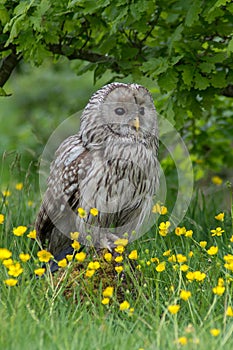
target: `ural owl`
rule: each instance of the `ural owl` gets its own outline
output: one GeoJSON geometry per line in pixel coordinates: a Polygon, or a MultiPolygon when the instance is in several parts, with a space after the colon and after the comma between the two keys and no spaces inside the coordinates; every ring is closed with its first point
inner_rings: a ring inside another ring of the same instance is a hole
{"type": "Polygon", "coordinates": [[[56,257],[71,245],[70,233],[77,230],[80,234],[78,241],[84,244],[93,245],[99,248],[105,247],[111,250],[117,238],[127,237],[130,241],[137,238],[141,231],[143,222],[151,211],[152,198],[156,191],[158,184],[158,163],[157,159],[158,139],[157,116],[152,97],[147,89],[137,84],[111,83],[98,90],[90,99],[82,114],[79,133],[65,139],[56,152],[54,160],[51,165],[47,188],[36,222],[37,235],[43,246],[47,241],[49,251],[56,257]],[[98,215],[94,216],[90,212],[90,208],[98,208],[98,215]],[[78,212],[78,208],[86,209],[81,218],[78,212]]]}

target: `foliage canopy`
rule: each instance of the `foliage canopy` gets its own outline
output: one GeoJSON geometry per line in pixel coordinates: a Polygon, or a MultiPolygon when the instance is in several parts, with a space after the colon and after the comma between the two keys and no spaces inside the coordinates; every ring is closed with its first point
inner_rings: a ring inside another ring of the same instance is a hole
{"type": "Polygon", "coordinates": [[[0,5],[0,56],[2,63],[0,70],[0,87],[2,95],[6,94],[3,88],[13,70],[21,60],[38,66],[48,58],[53,58],[56,62],[62,56],[73,62],[72,66],[76,74],[82,74],[87,71],[93,71],[95,82],[107,71],[111,73],[112,80],[128,79],[140,83],[142,77],[146,77],[153,81],[162,98],[161,103],[158,102],[157,110],[161,113],[179,128],[186,128],[186,136],[191,138],[193,148],[199,155],[209,149],[205,142],[215,136],[219,126],[223,128],[220,138],[219,155],[223,158],[221,163],[230,162],[222,156],[223,149],[231,145],[225,141],[232,133],[232,115],[229,111],[232,105],[233,89],[233,3],[229,0],[169,0],[165,2],[161,0],[149,0],[145,1],[135,0],[102,0],[98,1],[82,0],[1,0],[0,5]]]}

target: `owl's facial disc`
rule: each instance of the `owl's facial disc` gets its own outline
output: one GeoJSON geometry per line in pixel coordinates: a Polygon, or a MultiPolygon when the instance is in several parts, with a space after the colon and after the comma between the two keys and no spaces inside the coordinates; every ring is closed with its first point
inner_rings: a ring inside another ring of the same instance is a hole
{"type": "Polygon", "coordinates": [[[138,140],[146,134],[150,133],[153,128],[153,121],[151,117],[151,113],[155,117],[154,111],[152,112],[150,107],[147,103],[147,106],[142,106],[142,100],[137,103],[131,99],[130,102],[126,101],[116,101],[110,102],[106,101],[102,107],[101,111],[104,128],[107,126],[111,133],[118,136],[123,137],[124,139],[128,137],[131,141],[135,138],[138,140]]]}

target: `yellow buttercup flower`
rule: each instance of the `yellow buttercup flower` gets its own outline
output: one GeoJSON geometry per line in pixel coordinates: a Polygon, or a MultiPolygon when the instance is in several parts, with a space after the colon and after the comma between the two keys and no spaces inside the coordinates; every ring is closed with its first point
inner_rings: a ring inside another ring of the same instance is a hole
{"type": "Polygon", "coordinates": [[[44,262],[46,263],[50,261],[53,257],[51,253],[45,250],[42,250],[38,252],[37,255],[39,259],[40,262],[44,262]]]}
{"type": "Polygon", "coordinates": [[[20,252],[19,257],[22,262],[26,262],[30,259],[30,255],[27,253],[21,253],[20,252]]]}
{"type": "Polygon", "coordinates": [[[9,197],[11,194],[12,193],[8,190],[4,190],[3,192],[2,190],[2,195],[5,197],[9,197]]]}
{"type": "Polygon", "coordinates": [[[163,262],[159,263],[156,267],[156,271],[159,272],[163,272],[165,270],[166,266],[166,262],[163,262]]]}
{"type": "Polygon", "coordinates": [[[21,191],[23,187],[23,183],[19,182],[21,183],[17,183],[15,186],[15,189],[19,191],[21,191]]]}
{"type": "Polygon", "coordinates": [[[3,224],[4,222],[4,215],[2,214],[0,214],[0,224],[3,224]]]}
{"type": "Polygon", "coordinates": [[[0,260],[8,259],[12,256],[12,252],[11,252],[6,248],[0,248],[0,260]]]}
{"type": "Polygon", "coordinates": [[[160,211],[161,210],[160,214],[162,215],[166,215],[168,211],[167,207],[163,206],[161,206],[161,207],[160,211]]]}
{"type": "Polygon", "coordinates": [[[229,263],[233,263],[233,255],[232,254],[228,254],[223,257],[226,262],[229,263]]]}
{"type": "Polygon", "coordinates": [[[183,272],[187,272],[189,268],[190,267],[186,264],[182,264],[180,267],[180,270],[183,272]]]}
{"type": "Polygon", "coordinates": [[[218,246],[211,246],[207,251],[208,254],[212,256],[213,255],[217,254],[218,252],[218,246]]]}
{"type": "Polygon", "coordinates": [[[32,205],[34,204],[32,200],[28,200],[27,205],[30,207],[34,206],[32,205]]]}
{"type": "Polygon", "coordinates": [[[13,228],[13,234],[16,236],[21,236],[27,231],[27,227],[25,226],[19,226],[15,228],[13,228]]]}
{"type": "Polygon", "coordinates": [[[18,280],[17,279],[13,279],[12,278],[4,280],[4,284],[6,284],[6,285],[11,287],[16,285],[18,282],[18,280]]]}
{"type": "Polygon", "coordinates": [[[232,242],[233,244],[233,234],[230,238],[230,242],[232,242]]]}
{"type": "Polygon", "coordinates": [[[124,238],[121,238],[117,239],[114,243],[115,245],[120,246],[124,246],[125,247],[128,243],[128,239],[124,238]]]}
{"type": "Polygon", "coordinates": [[[83,208],[79,207],[78,210],[77,209],[80,218],[86,218],[87,217],[87,213],[83,208]]]}
{"type": "Polygon", "coordinates": [[[187,232],[186,230],[185,237],[192,237],[193,235],[193,231],[192,230],[188,230],[187,232]]]}
{"type": "Polygon", "coordinates": [[[8,275],[15,277],[18,277],[21,273],[22,275],[23,269],[20,264],[21,263],[15,262],[17,263],[11,264],[8,268],[8,275]]]}
{"type": "Polygon", "coordinates": [[[85,276],[89,278],[90,278],[94,275],[95,271],[96,270],[87,270],[85,276]]]}
{"type": "Polygon", "coordinates": [[[78,232],[71,232],[70,235],[71,240],[73,240],[77,241],[79,237],[80,233],[78,232]]]}
{"type": "Polygon", "coordinates": [[[116,266],[115,269],[116,272],[119,273],[123,271],[123,266],[116,266]]]}
{"type": "Polygon", "coordinates": [[[224,229],[223,231],[221,227],[217,227],[216,229],[211,230],[212,236],[222,236],[222,234],[224,231],[224,229]]]}
{"type": "Polygon", "coordinates": [[[177,262],[176,257],[173,253],[170,257],[169,255],[168,261],[173,263],[176,262],[177,262]]]}
{"type": "Polygon", "coordinates": [[[120,304],[119,309],[122,311],[128,310],[130,307],[130,306],[129,302],[125,300],[126,301],[124,301],[120,304]]]}
{"type": "Polygon", "coordinates": [[[37,276],[42,276],[45,272],[45,268],[37,268],[39,269],[35,269],[34,272],[37,276]]]}
{"type": "Polygon", "coordinates": [[[27,234],[27,237],[32,239],[36,239],[36,230],[33,230],[28,233],[30,234],[27,234]]]}
{"type": "Polygon", "coordinates": [[[183,337],[179,337],[177,340],[177,343],[183,346],[187,344],[188,342],[188,338],[184,336],[181,336],[183,337]]]}
{"type": "Polygon", "coordinates": [[[194,273],[194,279],[199,282],[203,281],[206,277],[206,274],[200,271],[196,271],[192,272],[194,273]]]}
{"type": "Polygon", "coordinates": [[[89,263],[87,267],[88,269],[93,270],[91,269],[96,270],[100,268],[100,263],[97,261],[92,262],[94,261],[90,262],[89,263]]]}
{"type": "Polygon", "coordinates": [[[220,296],[224,294],[225,290],[225,287],[220,285],[218,285],[212,289],[213,293],[220,296]]]}
{"type": "Polygon", "coordinates": [[[118,255],[115,259],[115,262],[119,263],[123,261],[123,257],[121,254],[119,257],[118,255]]]}
{"type": "Polygon", "coordinates": [[[162,206],[158,203],[154,205],[152,209],[153,214],[154,213],[158,213],[162,215],[168,214],[166,213],[168,212],[167,207],[163,206],[162,206]]]}
{"type": "Polygon", "coordinates": [[[193,257],[194,254],[193,251],[190,251],[188,254],[188,255],[190,258],[193,257]]]}
{"type": "Polygon", "coordinates": [[[177,262],[182,264],[183,263],[187,261],[187,260],[186,256],[185,256],[181,254],[177,254],[176,256],[176,260],[177,262]]]}
{"type": "Polygon", "coordinates": [[[79,262],[83,262],[84,261],[86,257],[86,253],[84,252],[80,252],[75,255],[75,259],[79,262]]]}
{"type": "Polygon", "coordinates": [[[215,216],[215,219],[219,221],[224,221],[224,213],[222,212],[218,214],[215,216]]]}
{"type": "Polygon", "coordinates": [[[160,215],[160,208],[161,208],[159,203],[156,203],[152,208],[152,213],[159,213],[160,215]]]}
{"type": "Polygon", "coordinates": [[[169,250],[165,251],[163,254],[163,256],[170,256],[171,252],[170,248],[169,250]]]}
{"type": "Polygon", "coordinates": [[[124,252],[125,248],[123,245],[119,245],[114,249],[117,253],[122,254],[124,252]]]}
{"type": "Polygon", "coordinates": [[[214,328],[210,330],[211,335],[215,337],[219,335],[220,334],[220,330],[216,328],[214,328]]]}
{"type": "Polygon", "coordinates": [[[177,314],[180,309],[180,305],[176,304],[172,305],[169,305],[168,307],[168,311],[172,314],[177,314]]]}
{"type": "Polygon", "coordinates": [[[93,216],[97,216],[98,214],[99,213],[97,208],[91,208],[90,210],[90,214],[93,216]]]}
{"type": "Polygon", "coordinates": [[[137,250],[135,250],[131,251],[131,252],[128,256],[129,259],[132,260],[137,260],[138,259],[138,255],[137,250]]]}
{"type": "Polygon", "coordinates": [[[182,290],[180,292],[180,298],[185,301],[187,301],[191,296],[191,292],[190,291],[182,290]]]}
{"type": "Polygon", "coordinates": [[[223,180],[218,176],[213,176],[211,179],[212,183],[218,186],[220,186],[223,182],[223,180]]]}
{"type": "Polygon", "coordinates": [[[204,249],[207,245],[207,241],[200,241],[199,243],[202,249],[203,248],[204,249]]]}
{"type": "Polygon", "coordinates": [[[75,240],[76,241],[72,241],[74,242],[70,245],[75,249],[73,250],[79,251],[79,250],[81,246],[79,242],[75,240]]]}
{"type": "Polygon", "coordinates": [[[8,267],[14,264],[14,261],[11,259],[5,259],[7,260],[3,260],[2,264],[7,268],[10,268],[8,267]]]}
{"type": "Polygon", "coordinates": [[[170,225],[171,225],[169,221],[165,221],[167,222],[161,222],[159,226],[159,234],[164,237],[168,234],[169,229],[170,225]]]}
{"type": "Polygon", "coordinates": [[[185,235],[186,231],[186,228],[184,227],[180,228],[182,227],[176,227],[175,232],[176,235],[178,236],[185,235]]]}
{"type": "Polygon", "coordinates": [[[111,262],[112,258],[112,254],[110,253],[106,253],[104,254],[104,258],[107,262],[111,262]]]}
{"type": "Polygon", "coordinates": [[[229,263],[224,264],[224,267],[229,270],[232,271],[233,271],[233,262],[229,263]]]}
{"type": "Polygon", "coordinates": [[[129,316],[132,316],[134,312],[134,308],[131,307],[129,310],[129,316]]]}
{"type": "Polygon", "coordinates": [[[218,281],[218,286],[224,286],[224,279],[223,278],[219,278],[218,281]]]}
{"type": "Polygon", "coordinates": [[[201,272],[202,271],[197,271],[191,272],[191,271],[186,274],[186,278],[190,281],[191,281],[195,280],[199,282],[203,281],[206,277],[206,274],[201,272]]]}
{"type": "Polygon", "coordinates": [[[107,287],[103,290],[102,295],[103,293],[103,297],[111,298],[113,295],[114,288],[110,286],[108,287],[107,287]]]}
{"type": "MultiPolygon", "coordinates": [[[[66,258],[69,262],[73,260],[73,255],[72,254],[68,254],[67,253],[66,258]]],[[[77,254],[79,254],[78,252],[77,254]]]]}
{"type": "Polygon", "coordinates": [[[110,299],[106,297],[102,299],[101,303],[104,305],[105,305],[109,304],[110,300],[110,299]]]}
{"type": "Polygon", "coordinates": [[[228,305],[226,312],[226,316],[233,317],[233,307],[229,306],[228,305]]]}
{"type": "Polygon", "coordinates": [[[58,261],[57,265],[62,268],[68,267],[67,266],[67,261],[65,258],[63,259],[59,261],[58,261]]]}

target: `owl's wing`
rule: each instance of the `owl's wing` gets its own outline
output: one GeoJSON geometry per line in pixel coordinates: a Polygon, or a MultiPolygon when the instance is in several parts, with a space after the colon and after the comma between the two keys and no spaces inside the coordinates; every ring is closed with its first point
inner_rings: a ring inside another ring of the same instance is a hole
{"type": "MultiPolygon", "coordinates": [[[[63,222],[63,216],[70,217],[66,215],[68,211],[72,212],[72,208],[77,205],[79,198],[79,179],[85,176],[85,168],[83,164],[85,157],[88,152],[84,146],[79,134],[68,137],[59,147],[55,154],[55,160],[52,162],[50,170],[50,175],[48,179],[48,186],[44,196],[43,201],[38,214],[35,225],[37,236],[43,245],[47,238],[50,242],[50,238],[53,228],[63,222]]],[[[64,219],[64,226],[66,224],[64,219]]]]}

